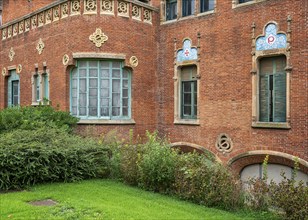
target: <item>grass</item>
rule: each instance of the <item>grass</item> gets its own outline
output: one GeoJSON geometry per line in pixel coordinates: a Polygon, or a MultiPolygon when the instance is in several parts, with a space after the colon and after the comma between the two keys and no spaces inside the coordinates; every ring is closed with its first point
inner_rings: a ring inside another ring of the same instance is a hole
{"type": "Polygon", "coordinates": [[[33,187],[26,191],[0,194],[0,219],[61,219],[153,219],[207,219],[211,220],[240,219],[276,219],[278,218],[268,213],[238,212],[233,213],[212,208],[208,208],[159,194],[144,191],[140,189],[131,187],[111,180],[90,180],[77,183],[58,183],[41,185],[33,187]],[[43,199],[52,199],[59,203],[55,206],[46,207],[40,206],[33,206],[27,203],[31,201],[45,200],[43,199]]]}

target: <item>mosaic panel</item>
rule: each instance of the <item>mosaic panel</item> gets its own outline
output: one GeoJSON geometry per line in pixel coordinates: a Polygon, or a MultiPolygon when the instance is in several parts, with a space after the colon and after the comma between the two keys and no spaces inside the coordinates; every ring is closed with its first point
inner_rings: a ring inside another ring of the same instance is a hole
{"type": "Polygon", "coordinates": [[[277,49],[286,48],[287,44],[287,38],[285,34],[279,33],[277,35],[277,28],[275,24],[271,23],[272,24],[268,24],[265,29],[265,36],[263,36],[259,37],[256,41],[256,49],[257,51],[264,50],[277,49]]]}
{"type": "Polygon", "coordinates": [[[177,62],[181,62],[193,60],[198,60],[197,49],[191,46],[191,41],[189,39],[185,39],[183,43],[183,49],[178,50],[176,58],[177,62]]]}

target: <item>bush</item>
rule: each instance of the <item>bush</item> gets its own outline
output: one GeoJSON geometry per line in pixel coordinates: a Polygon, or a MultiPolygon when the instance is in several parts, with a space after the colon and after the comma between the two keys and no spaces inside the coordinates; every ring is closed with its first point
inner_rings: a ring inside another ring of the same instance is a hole
{"type": "Polygon", "coordinates": [[[38,128],[34,131],[26,130],[16,130],[0,135],[0,190],[21,189],[32,185],[36,183],[62,181],[67,182],[96,177],[103,177],[108,175],[109,171],[109,163],[108,150],[104,147],[91,139],[85,139],[68,134],[65,129],[44,127],[38,128]]]}
{"type": "Polygon", "coordinates": [[[62,111],[57,111],[50,106],[37,106],[35,107],[29,106],[25,107],[12,107],[4,109],[0,111],[0,132],[8,132],[14,130],[14,129],[33,130],[43,127],[47,127],[58,128],[64,129],[70,132],[72,127],[78,122],[78,119],[70,115],[70,113],[62,111]]]}

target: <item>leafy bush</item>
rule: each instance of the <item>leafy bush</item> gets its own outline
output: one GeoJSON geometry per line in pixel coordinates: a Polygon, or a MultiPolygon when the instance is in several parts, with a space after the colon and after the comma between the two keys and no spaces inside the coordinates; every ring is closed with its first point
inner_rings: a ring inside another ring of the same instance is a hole
{"type": "Polygon", "coordinates": [[[19,189],[32,185],[36,183],[62,181],[67,182],[96,177],[103,177],[108,175],[109,171],[109,159],[108,150],[97,142],[91,139],[85,139],[68,134],[65,129],[43,127],[38,128],[34,131],[26,130],[16,130],[2,134],[0,138],[0,190],[19,189]]]}
{"type": "Polygon", "coordinates": [[[71,131],[71,127],[77,123],[78,119],[72,116],[71,116],[69,112],[60,111],[56,111],[55,109],[50,106],[37,106],[35,107],[29,106],[25,107],[12,107],[4,109],[0,111],[0,132],[8,132],[14,130],[14,129],[33,130],[46,126],[54,128],[63,128],[67,130],[67,131],[71,131]]]}
{"type": "Polygon", "coordinates": [[[208,206],[214,206],[226,209],[233,209],[239,207],[242,203],[240,190],[241,190],[239,183],[229,170],[222,165],[205,157],[206,156],[195,153],[186,154],[180,155],[179,159],[180,163],[176,173],[176,181],[175,186],[176,194],[185,199],[208,206]]]}

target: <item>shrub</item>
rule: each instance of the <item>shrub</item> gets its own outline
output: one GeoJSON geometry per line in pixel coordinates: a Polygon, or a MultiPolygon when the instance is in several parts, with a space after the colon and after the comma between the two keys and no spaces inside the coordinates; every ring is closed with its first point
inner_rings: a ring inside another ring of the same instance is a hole
{"type": "Polygon", "coordinates": [[[71,116],[69,112],[59,111],[56,110],[50,106],[37,106],[35,107],[29,106],[25,107],[12,107],[4,109],[0,111],[0,132],[6,132],[11,131],[15,129],[32,130],[46,126],[54,128],[60,128],[65,129],[70,132],[72,127],[78,122],[78,119],[72,116],[71,116]]]}
{"type": "Polygon", "coordinates": [[[91,139],[85,139],[68,134],[65,129],[43,127],[38,128],[34,131],[26,130],[15,130],[4,134],[0,136],[0,190],[19,189],[32,185],[36,183],[62,181],[67,182],[96,177],[103,177],[108,175],[109,171],[109,163],[108,150],[104,147],[91,139]]]}
{"type": "Polygon", "coordinates": [[[184,154],[180,156],[180,162],[176,174],[176,181],[175,186],[176,194],[185,199],[208,206],[220,207],[226,209],[233,209],[242,205],[240,184],[230,171],[222,165],[202,155],[195,153],[190,153],[188,154],[184,154]]]}

